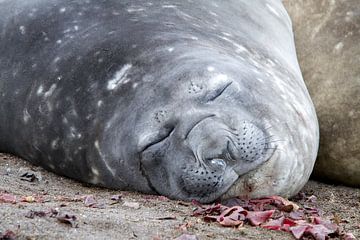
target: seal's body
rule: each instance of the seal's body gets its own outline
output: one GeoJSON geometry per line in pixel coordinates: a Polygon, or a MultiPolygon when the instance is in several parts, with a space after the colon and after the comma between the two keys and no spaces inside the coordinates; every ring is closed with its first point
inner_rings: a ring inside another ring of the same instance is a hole
{"type": "Polygon", "coordinates": [[[208,1],[174,1],[170,4],[163,1],[31,0],[1,0],[0,8],[0,150],[13,153],[59,174],[83,181],[107,187],[162,194],[172,198],[210,202],[228,192],[227,196],[236,195],[258,196],[271,194],[292,195],[304,185],[312,170],[318,146],[318,126],[314,109],[301,75],[296,58],[290,21],[280,1],[208,1]]]}

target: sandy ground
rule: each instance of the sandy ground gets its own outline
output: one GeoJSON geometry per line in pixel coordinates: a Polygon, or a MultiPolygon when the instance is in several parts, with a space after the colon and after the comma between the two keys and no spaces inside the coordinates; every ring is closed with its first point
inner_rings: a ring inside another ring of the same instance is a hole
{"type": "MultiPolygon", "coordinates": [[[[191,216],[194,206],[188,203],[169,200],[163,197],[144,195],[135,193],[115,191],[88,186],[56,175],[34,166],[18,158],[7,155],[0,154],[0,194],[8,193],[17,196],[17,204],[5,203],[0,203],[0,233],[10,230],[17,234],[18,239],[155,239],[173,239],[185,233],[197,236],[198,239],[292,239],[291,235],[287,233],[262,229],[248,226],[239,229],[222,227],[214,223],[206,223],[200,218],[191,216]],[[63,223],[50,216],[52,211],[56,210],[63,214],[75,215],[77,227],[73,228],[70,224],[63,223]],[[86,206],[81,198],[92,194],[97,202],[96,208],[86,206]],[[39,179],[32,182],[22,180],[21,175],[32,172],[39,179]],[[30,211],[40,211],[47,212],[46,216],[30,218],[28,216],[30,211]],[[39,202],[25,202],[20,202],[21,198],[30,196],[35,197],[39,202]],[[110,200],[115,195],[121,195],[121,201],[110,200]]],[[[317,197],[317,204],[324,212],[324,216],[342,221],[341,226],[348,232],[353,233],[356,237],[360,238],[360,189],[354,189],[341,186],[333,186],[320,183],[311,180],[302,191],[309,196],[313,195],[317,197]]]]}

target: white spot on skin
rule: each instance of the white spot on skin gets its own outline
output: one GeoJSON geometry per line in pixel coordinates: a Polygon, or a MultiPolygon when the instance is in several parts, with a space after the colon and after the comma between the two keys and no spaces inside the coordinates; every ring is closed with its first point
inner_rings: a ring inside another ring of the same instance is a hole
{"type": "Polygon", "coordinates": [[[24,115],[23,118],[24,122],[27,123],[31,117],[30,114],[29,114],[27,109],[24,109],[23,114],[24,115]]]}
{"type": "Polygon", "coordinates": [[[138,84],[139,83],[134,83],[132,86],[133,89],[137,88],[138,84]]]}
{"type": "Polygon", "coordinates": [[[59,12],[62,13],[66,12],[66,8],[64,7],[62,8],[60,8],[59,12]]]}
{"type": "Polygon", "coordinates": [[[226,32],[222,32],[222,34],[228,37],[229,37],[233,36],[231,34],[226,32]]]}
{"type": "Polygon", "coordinates": [[[175,8],[178,6],[172,5],[163,5],[162,8],[175,8]]]}
{"type": "Polygon", "coordinates": [[[99,154],[101,158],[101,159],[107,168],[112,174],[114,177],[115,175],[115,171],[109,167],[106,161],[104,161],[103,156],[103,155],[100,148],[99,142],[97,139],[94,143],[94,145],[99,154]]]}
{"type": "Polygon", "coordinates": [[[237,43],[226,37],[221,36],[220,38],[232,44],[236,47],[236,53],[241,53],[247,51],[247,49],[243,46],[237,43]]]}
{"type": "Polygon", "coordinates": [[[101,100],[97,102],[97,106],[100,107],[103,105],[103,101],[101,100]]]}
{"type": "Polygon", "coordinates": [[[62,40],[57,40],[56,42],[57,44],[61,44],[62,42],[62,40]]]}
{"type": "Polygon", "coordinates": [[[55,63],[59,62],[61,59],[60,57],[56,57],[53,61],[55,63]]]}
{"type": "Polygon", "coordinates": [[[93,166],[91,169],[91,170],[94,175],[99,176],[99,172],[98,169],[94,168],[93,166]]]}
{"type": "Polygon", "coordinates": [[[135,12],[145,11],[144,10],[143,8],[142,8],[130,8],[126,10],[130,13],[135,12]]]}
{"type": "Polygon", "coordinates": [[[72,126],[70,128],[70,136],[71,138],[75,138],[76,136],[76,128],[72,126]]]}
{"type": "Polygon", "coordinates": [[[224,74],[219,74],[215,76],[214,76],[212,80],[216,82],[221,82],[226,81],[228,80],[228,76],[224,74]]]}
{"type": "Polygon", "coordinates": [[[80,30],[79,29],[79,28],[76,24],[74,27],[75,32],[76,31],[80,30]]]}
{"type": "Polygon", "coordinates": [[[279,17],[280,17],[279,13],[271,6],[267,3],[266,5],[269,10],[273,13],[279,17]]]}
{"type": "Polygon", "coordinates": [[[210,14],[216,17],[218,16],[215,12],[209,11],[209,15],[210,14]]]}
{"type": "Polygon", "coordinates": [[[44,86],[40,85],[37,91],[37,95],[40,96],[43,92],[43,87],[44,86]]]}
{"type": "Polygon", "coordinates": [[[52,95],[57,86],[56,84],[52,84],[48,91],[44,93],[44,97],[48,97],[52,95]]]}
{"type": "Polygon", "coordinates": [[[25,35],[26,31],[25,27],[24,26],[20,26],[19,29],[21,34],[24,35],[25,35]]]}
{"type": "Polygon", "coordinates": [[[168,48],[168,50],[169,52],[173,52],[175,50],[173,49],[175,48],[172,47],[168,48]]]}
{"type": "Polygon", "coordinates": [[[59,140],[59,138],[56,139],[51,142],[51,145],[52,149],[57,149],[58,144],[59,140]]]}
{"type": "Polygon", "coordinates": [[[130,70],[132,66],[131,64],[127,64],[123,66],[122,69],[121,69],[115,73],[115,75],[112,79],[108,81],[107,88],[109,90],[113,90],[119,86],[120,84],[128,82],[126,78],[129,70],[130,70]]]}
{"type": "Polygon", "coordinates": [[[196,41],[199,40],[197,37],[193,36],[192,35],[191,39],[196,41]]]}
{"type": "Polygon", "coordinates": [[[215,68],[211,66],[208,66],[207,69],[207,71],[212,72],[216,71],[215,70],[215,68]]]}

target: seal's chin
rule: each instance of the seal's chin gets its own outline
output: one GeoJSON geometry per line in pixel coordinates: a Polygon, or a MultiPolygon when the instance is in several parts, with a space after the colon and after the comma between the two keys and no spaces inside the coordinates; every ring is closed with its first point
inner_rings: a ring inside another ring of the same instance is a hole
{"type": "Polygon", "coordinates": [[[237,126],[229,127],[219,118],[214,115],[209,115],[197,122],[185,133],[180,131],[181,127],[176,127],[172,128],[159,140],[147,146],[141,153],[140,167],[143,175],[147,178],[150,187],[156,192],[174,199],[189,200],[197,200],[201,202],[210,202],[215,200],[225,193],[237,180],[242,175],[255,169],[269,158],[270,154],[266,146],[266,133],[252,122],[244,120],[238,122],[237,126]]]}

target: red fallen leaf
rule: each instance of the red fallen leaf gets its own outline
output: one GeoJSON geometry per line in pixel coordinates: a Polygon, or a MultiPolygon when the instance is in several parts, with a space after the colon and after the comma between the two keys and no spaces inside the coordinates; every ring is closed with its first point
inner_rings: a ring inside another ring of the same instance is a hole
{"type": "Polygon", "coordinates": [[[314,217],[313,222],[314,224],[318,224],[322,225],[328,229],[334,232],[336,232],[338,230],[338,226],[335,224],[327,220],[324,220],[319,217],[314,217]]]}
{"type": "Polygon", "coordinates": [[[287,218],[285,218],[283,222],[282,230],[288,232],[290,232],[289,228],[297,225],[297,223],[291,219],[287,218]]]}
{"type": "Polygon", "coordinates": [[[70,227],[77,228],[78,226],[77,219],[75,215],[70,214],[66,213],[58,213],[56,217],[57,220],[62,223],[70,224],[72,226],[70,227]]]}
{"type": "Polygon", "coordinates": [[[328,235],[334,233],[335,231],[329,229],[322,225],[312,225],[307,227],[306,233],[308,233],[312,235],[316,240],[325,240],[328,235]]]}
{"type": "Polygon", "coordinates": [[[305,218],[305,214],[304,214],[303,210],[299,209],[300,210],[290,212],[289,215],[290,218],[294,220],[300,220],[305,218]]]}
{"type": "Polygon", "coordinates": [[[16,240],[16,234],[12,231],[10,230],[6,230],[3,235],[0,231],[0,239],[3,240],[16,240]]]}
{"type": "Polygon", "coordinates": [[[304,207],[304,212],[307,214],[314,216],[320,216],[320,212],[319,209],[313,207],[305,206],[304,207]]]}
{"type": "Polygon", "coordinates": [[[246,216],[246,220],[247,218],[253,226],[258,226],[263,223],[267,221],[272,216],[275,211],[276,210],[270,210],[266,211],[248,211],[246,216]]]}
{"type": "Polygon", "coordinates": [[[221,224],[223,226],[227,227],[231,227],[242,226],[243,225],[243,221],[241,220],[236,220],[229,217],[220,217],[218,220],[219,224],[221,224]]]}
{"type": "Polygon", "coordinates": [[[275,200],[276,201],[280,203],[279,205],[283,205],[283,207],[279,207],[284,209],[279,209],[287,212],[291,212],[292,210],[296,210],[295,211],[299,209],[299,206],[293,202],[279,196],[271,196],[270,198],[275,200]]]}
{"type": "Polygon", "coordinates": [[[97,202],[94,197],[95,196],[89,195],[85,196],[84,197],[84,203],[86,207],[94,207],[97,203],[97,202]]]}
{"type": "Polygon", "coordinates": [[[197,208],[193,213],[193,216],[205,215],[206,214],[220,213],[221,211],[222,205],[220,204],[212,205],[206,208],[203,208],[203,206],[201,204],[199,205],[193,201],[193,205],[194,204],[198,206],[198,210],[197,208]]]}
{"type": "Polygon", "coordinates": [[[16,201],[16,196],[15,196],[11,194],[3,193],[4,194],[0,194],[0,203],[10,203],[14,204],[18,201],[16,201]]]}
{"type": "MultiPolygon", "coordinates": [[[[247,211],[241,207],[239,206],[234,206],[236,207],[232,207],[225,210],[220,214],[220,217],[224,217],[232,215],[234,212],[237,216],[238,215],[242,213],[244,213],[245,216],[247,212],[247,211]]],[[[244,218],[243,220],[245,220],[244,218]]]]}
{"type": "Polygon", "coordinates": [[[283,223],[285,218],[284,217],[280,217],[282,218],[276,219],[270,220],[270,221],[262,225],[260,225],[264,228],[272,230],[281,230],[282,228],[283,223]]]}
{"type": "Polygon", "coordinates": [[[290,229],[290,231],[296,239],[301,239],[308,227],[309,226],[303,225],[299,225],[301,226],[296,226],[288,228],[290,229]]]}
{"type": "Polygon", "coordinates": [[[274,203],[274,199],[268,198],[261,198],[259,199],[252,199],[248,201],[247,208],[245,208],[249,210],[250,211],[264,211],[267,206],[267,208],[269,207],[274,203]]]}
{"type": "Polygon", "coordinates": [[[247,213],[247,211],[242,208],[243,207],[238,206],[236,207],[229,208],[222,212],[218,218],[217,216],[217,221],[222,225],[228,227],[238,226],[242,225],[244,220],[246,219],[245,216],[247,213]]]}

